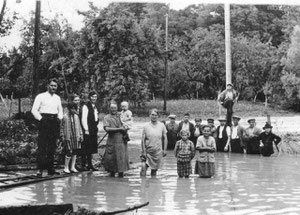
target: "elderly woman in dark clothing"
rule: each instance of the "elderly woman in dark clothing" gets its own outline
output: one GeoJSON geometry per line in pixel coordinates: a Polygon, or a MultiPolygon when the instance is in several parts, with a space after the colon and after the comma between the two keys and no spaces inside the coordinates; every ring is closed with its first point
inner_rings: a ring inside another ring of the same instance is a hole
{"type": "Polygon", "coordinates": [[[106,148],[104,156],[104,166],[105,170],[109,172],[111,177],[115,177],[115,173],[118,173],[118,177],[123,177],[124,172],[129,169],[129,165],[128,150],[127,141],[123,139],[123,134],[124,136],[129,128],[128,127],[124,127],[121,121],[120,114],[118,112],[118,108],[116,103],[110,103],[110,114],[106,115],[104,118],[103,126],[105,131],[108,133],[106,148]]]}
{"type": "Polygon", "coordinates": [[[273,146],[273,142],[276,146],[281,142],[281,138],[278,136],[272,133],[272,126],[268,123],[267,122],[263,128],[265,131],[261,133],[258,137],[259,142],[260,140],[260,144],[261,154],[264,156],[272,156],[270,155],[274,153],[273,146]]]}

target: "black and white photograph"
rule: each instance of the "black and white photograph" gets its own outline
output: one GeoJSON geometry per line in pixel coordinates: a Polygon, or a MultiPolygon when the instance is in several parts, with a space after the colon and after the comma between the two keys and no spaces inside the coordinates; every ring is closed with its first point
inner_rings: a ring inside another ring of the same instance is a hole
{"type": "Polygon", "coordinates": [[[193,214],[198,215],[300,215],[300,0],[135,0],[0,0],[0,215],[103,215],[107,214],[170,215],[193,214]]]}

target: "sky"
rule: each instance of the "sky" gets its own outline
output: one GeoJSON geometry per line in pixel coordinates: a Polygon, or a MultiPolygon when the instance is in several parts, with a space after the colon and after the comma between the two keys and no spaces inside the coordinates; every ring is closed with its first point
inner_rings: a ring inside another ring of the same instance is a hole
{"type": "MultiPolygon", "coordinates": [[[[110,3],[119,1],[111,0],[41,0],[41,14],[45,17],[49,18],[53,18],[56,13],[61,13],[71,24],[74,30],[78,30],[83,27],[83,17],[77,14],[75,10],[81,10],[83,11],[88,10],[88,2],[93,2],[97,6],[101,8],[106,7],[110,3]]],[[[134,0],[134,2],[147,2],[152,3],[157,2],[169,4],[170,8],[176,10],[183,9],[192,4],[210,3],[213,4],[228,2],[235,4],[285,4],[300,5],[300,0],[146,0],[134,0]]],[[[7,8],[12,12],[16,12],[20,14],[20,16],[28,20],[32,16],[31,11],[35,11],[36,0],[7,0],[7,8]],[[16,2],[21,1],[20,4],[16,2]]],[[[14,46],[17,47],[21,41],[20,30],[22,23],[20,20],[14,27],[9,37],[0,38],[1,47],[5,46],[5,49],[10,49],[14,46]]],[[[123,2],[133,2],[133,0],[120,0],[123,2]]],[[[0,6],[1,8],[4,0],[0,0],[0,6]]]]}

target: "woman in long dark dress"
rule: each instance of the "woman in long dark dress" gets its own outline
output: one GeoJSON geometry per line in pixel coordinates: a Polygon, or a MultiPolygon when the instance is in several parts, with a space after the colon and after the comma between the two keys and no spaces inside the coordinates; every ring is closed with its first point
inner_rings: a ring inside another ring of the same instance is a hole
{"type": "Polygon", "coordinates": [[[92,160],[92,154],[94,154],[98,152],[97,138],[98,130],[99,117],[98,116],[99,112],[97,106],[96,107],[97,96],[96,92],[90,92],[89,95],[89,100],[82,108],[82,124],[84,132],[84,141],[82,145],[82,149],[83,157],[82,164],[83,170],[89,170],[96,171],[97,169],[93,167],[92,160]],[[86,164],[87,162],[87,168],[86,166],[85,168],[86,164]]]}

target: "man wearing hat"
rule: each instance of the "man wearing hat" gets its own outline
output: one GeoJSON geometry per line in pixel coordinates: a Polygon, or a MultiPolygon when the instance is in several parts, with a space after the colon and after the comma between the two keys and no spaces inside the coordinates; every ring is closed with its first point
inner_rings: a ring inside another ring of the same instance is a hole
{"type": "MultiPolygon", "coordinates": [[[[240,124],[239,126],[239,122],[241,118],[237,116],[233,116],[232,118],[233,124],[231,127],[230,144],[231,152],[236,153],[244,153],[245,147],[243,142],[243,138],[245,131],[245,130],[240,124]]],[[[229,145],[227,144],[225,147],[225,151],[227,151],[229,149],[229,145]]]]}
{"type": "Polygon", "coordinates": [[[195,129],[194,124],[189,121],[190,115],[189,113],[185,113],[184,116],[184,120],[179,123],[179,127],[178,132],[182,131],[180,130],[185,130],[190,132],[190,136],[189,139],[195,144],[196,144],[194,136],[194,133],[195,129]]]}
{"type": "Polygon", "coordinates": [[[256,127],[256,120],[253,118],[252,118],[248,120],[249,126],[250,127],[246,128],[243,140],[245,142],[247,154],[260,154],[258,137],[262,131],[260,128],[256,127]]]}
{"type": "Polygon", "coordinates": [[[228,83],[225,90],[221,92],[222,93],[218,96],[218,100],[221,105],[225,108],[227,109],[226,120],[226,124],[229,126],[231,126],[231,120],[233,112],[233,106],[235,102],[236,102],[238,97],[238,93],[233,89],[233,85],[230,83],[228,83]]]}
{"type": "Polygon", "coordinates": [[[258,140],[260,143],[261,154],[264,156],[269,156],[274,153],[273,147],[273,143],[274,143],[278,151],[277,145],[281,142],[281,138],[278,136],[272,133],[272,126],[267,121],[264,127],[263,126],[264,131],[258,136],[258,140]]]}
{"type": "Polygon", "coordinates": [[[208,126],[210,126],[211,130],[211,136],[215,138],[215,140],[217,136],[216,135],[216,126],[214,124],[214,119],[210,118],[208,118],[207,121],[208,126]]]}
{"type": "Polygon", "coordinates": [[[177,135],[179,131],[179,126],[176,122],[176,115],[172,114],[168,116],[170,122],[166,124],[167,133],[168,145],[168,149],[174,149],[175,145],[177,141],[177,135]]]}
{"type": "Polygon", "coordinates": [[[226,118],[224,117],[219,119],[220,124],[217,128],[216,131],[216,139],[217,151],[220,152],[225,152],[225,150],[224,150],[226,145],[229,145],[230,139],[230,127],[226,125],[226,118]]]}

